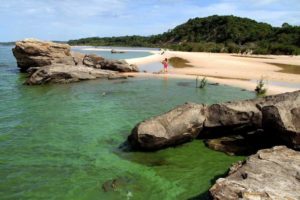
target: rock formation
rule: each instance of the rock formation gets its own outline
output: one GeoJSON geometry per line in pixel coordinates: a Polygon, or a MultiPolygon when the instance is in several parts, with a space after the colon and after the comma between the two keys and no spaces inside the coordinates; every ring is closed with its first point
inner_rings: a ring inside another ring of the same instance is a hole
{"type": "Polygon", "coordinates": [[[159,149],[164,147],[178,144],[189,141],[197,137],[199,133],[203,127],[205,106],[196,104],[189,103],[184,105],[180,106],[169,112],[157,117],[152,118],[139,124],[134,128],[132,133],[129,137],[130,143],[135,147],[147,150],[154,150],[159,149]]]}
{"type": "Polygon", "coordinates": [[[64,83],[77,82],[83,80],[89,80],[99,78],[108,78],[113,75],[117,73],[118,72],[107,70],[99,70],[92,68],[86,67],[81,65],[75,66],[68,66],[60,64],[56,64],[49,66],[45,66],[38,69],[27,79],[26,84],[31,85],[37,85],[51,83],[64,83]]]}
{"type": "Polygon", "coordinates": [[[240,162],[237,163],[230,168],[229,175],[225,178],[219,178],[209,191],[213,199],[218,200],[234,200],[238,199],[253,200],[259,199],[266,200],[279,199],[300,200],[300,153],[296,151],[289,149],[284,146],[278,146],[270,149],[259,150],[256,154],[249,157],[247,159],[244,163],[240,162]]]}
{"type": "Polygon", "coordinates": [[[74,65],[73,58],[70,53],[70,46],[66,44],[61,44],[50,42],[45,42],[33,39],[25,39],[25,40],[17,42],[15,48],[13,48],[13,53],[17,60],[18,67],[24,72],[31,67],[40,67],[55,64],[74,65]]]}
{"type": "Polygon", "coordinates": [[[138,68],[134,65],[130,65],[124,61],[114,60],[109,60],[94,54],[87,55],[77,52],[70,52],[70,46],[66,44],[61,44],[50,42],[46,42],[33,39],[27,39],[22,41],[16,42],[16,46],[13,49],[13,53],[17,60],[17,63],[22,72],[29,72],[30,76],[26,83],[32,85],[36,84],[55,83],[65,83],[98,78],[105,78],[112,77],[112,79],[117,77],[124,78],[124,75],[116,76],[116,72],[137,72],[138,68]]]}
{"type": "Polygon", "coordinates": [[[299,148],[300,142],[300,117],[299,113],[300,103],[300,90],[296,92],[281,94],[258,99],[224,103],[207,106],[199,104],[186,104],[178,107],[160,116],[155,117],[140,123],[133,129],[131,134],[128,138],[130,144],[135,148],[146,150],[155,150],[185,142],[195,138],[216,138],[228,135],[245,135],[252,132],[263,134],[271,140],[275,138],[280,138],[283,143],[294,148],[299,148]]]}
{"type": "Polygon", "coordinates": [[[83,59],[83,64],[89,67],[91,67],[99,69],[105,69],[117,71],[122,72],[137,72],[138,70],[137,66],[135,65],[130,65],[126,62],[121,60],[108,60],[94,54],[89,54],[91,55],[85,55],[85,57],[83,59]]]}

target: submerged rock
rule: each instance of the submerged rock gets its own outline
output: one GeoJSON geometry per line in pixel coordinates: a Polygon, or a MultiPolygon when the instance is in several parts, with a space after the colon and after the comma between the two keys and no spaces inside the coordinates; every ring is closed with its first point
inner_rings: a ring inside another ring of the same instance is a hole
{"type": "Polygon", "coordinates": [[[300,171],[300,153],[283,146],[279,146],[272,148],[258,151],[257,154],[251,156],[243,163],[239,162],[230,169],[229,174],[226,178],[219,178],[209,191],[214,200],[219,200],[224,199],[228,200],[245,199],[249,200],[264,199],[285,199],[296,200],[300,199],[300,181],[299,177],[300,171]]]}
{"type": "Polygon", "coordinates": [[[128,76],[121,74],[112,74],[108,76],[109,81],[110,80],[119,79],[127,79],[128,77],[128,76]]]}
{"type": "MultiPolygon", "coordinates": [[[[94,54],[87,55],[77,52],[71,52],[69,44],[60,44],[52,42],[46,42],[34,39],[27,39],[22,41],[16,42],[16,46],[13,49],[13,53],[17,60],[18,67],[24,72],[29,72],[29,79],[25,82],[29,85],[51,83],[67,83],[98,78],[106,78],[111,77],[111,79],[116,78],[116,72],[138,72],[138,67],[134,65],[130,65],[124,61],[114,60],[109,60],[94,54]],[[115,70],[115,73],[111,72],[115,70]]],[[[119,78],[124,77],[120,75],[119,78]]]]}
{"type": "Polygon", "coordinates": [[[104,182],[102,186],[103,191],[107,192],[112,191],[114,191],[122,187],[125,187],[130,181],[130,179],[126,177],[120,177],[110,180],[104,182]]]}
{"type": "Polygon", "coordinates": [[[300,143],[299,136],[300,118],[299,114],[300,98],[300,90],[296,92],[281,94],[258,99],[224,103],[207,106],[200,104],[187,104],[178,107],[162,115],[144,121],[140,123],[133,129],[131,134],[127,139],[133,147],[146,150],[155,150],[189,141],[197,137],[202,138],[219,138],[228,135],[246,135],[250,132],[255,132],[262,129],[264,134],[271,140],[275,138],[280,138],[282,143],[295,148],[299,148],[300,143]],[[274,112],[274,105],[276,108],[274,112]]]}

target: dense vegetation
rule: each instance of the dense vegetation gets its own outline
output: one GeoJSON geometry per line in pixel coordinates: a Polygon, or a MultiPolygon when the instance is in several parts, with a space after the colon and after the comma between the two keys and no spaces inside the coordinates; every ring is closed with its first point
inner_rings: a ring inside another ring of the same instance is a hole
{"type": "Polygon", "coordinates": [[[71,40],[67,43],[74,45],[111,46],[120,46],[153,47],[169,48],[174,50],[191,51],[221,52],[236,53],[272,54],[277,54],[296,55],[300,54],[300,26],[292,26],[286,23],[283,24],[282,27],[272,27],[271,25],[264,23],[259,23],[251,19],[232,16],[219,16],[215,15],[204,18],[196,18],[188,20],[187,22],[174,28],[162,34],[147,37],[139,36],[108,37],[102,38],[99,37],[85,38],[77,40],[71,40]]]}
{"type": "Polygon", "coordinates": [[[0,45],[5,46],[10,46],[15,45],[15,42],[0,42],[0,45]]]}

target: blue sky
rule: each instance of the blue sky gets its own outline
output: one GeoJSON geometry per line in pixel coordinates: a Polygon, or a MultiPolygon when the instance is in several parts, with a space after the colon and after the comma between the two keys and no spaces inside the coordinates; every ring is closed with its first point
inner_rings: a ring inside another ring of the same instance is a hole
{"type": "Polygon", "coordinates": [[[255,19],[255,20],[269,23],[275,26],[280,26],[284,21],[294,25],[300,25],[300,0],[197,0],[0,0],[0,41],[13,41],[31,37],[47,40],[67,40],[85,37],[98,36],[145,35],[150,35],[164,32],[186,21],[190,18],[199,17],[203,17],[216,14],[221,15],[233,15],[255,19]]]}

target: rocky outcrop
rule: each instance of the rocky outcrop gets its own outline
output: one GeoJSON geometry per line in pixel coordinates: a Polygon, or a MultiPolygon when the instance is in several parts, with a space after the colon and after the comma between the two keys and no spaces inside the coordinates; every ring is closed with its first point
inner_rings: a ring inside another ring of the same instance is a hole
{"type": "Polygon", "coordinates": [[[13,49],[13,53],[16,58],[17,62],[19,68],[24,72],[31,67],[41,67],[56,64],[73,65],[74,63],[73,58],[70,53],[70,46],[66,44],[61,44],[50,42],[46,42],[34,39],[24,39],[26,40],[16,42],[16,46],[13,49]]]}
{"type": "Polygon", "coordinates": [[[204,114],[206,119],[203,127],[203,131],[200,133],[200,137],[204,138],[207,137],[217,137],[228,134],[234,134],[246,132],[256,130],[261,128],[261,122],[262,116],[260,110],[256,107],[256,100],[251,101],[247,100],[246,101],[232,102],[218,104],[214,104],[207,107],[204,114]]]}
{"type": "Polygon", "coordinates": [[[54,64],[56,65],[46,66],[42,67],[37,70],[30,76],[26,82],[26,84],[31,85],[37,85],[51,83],[64,83],[77,82],[83,80],[89,80],[99,78],[108,78],[111,76],[116,74],[116,72],[108,70],[98,70],[93,68],[85,67],[81,65],[77,66],[68,66],[60,64],[54,64]]]}
{"type": "Polygon", "coordinates": [[[218,179],[209,191],[213,199],[218,200],[234,200],[238,199],[253,200],[259,199],[272,200],[280,199],[299,200],[300,198],[300,153],[296,151],[289,149],[284,146],[279,146],[272,148],[258,151],[257,154],[248,157],[244,163],[240,162],[232,166],[227,177],[218,179]]]}
{"type": "Polygon", "coordinates": [[[89,67],[91,67],[99,69],[104,69],[122,72],[138,72],[138,67],[135,65],[129,65],[126,61],[120,60],[108,60],[94,54],[89,54],[91,55],[85,55],[84,59],[83,60],[83,64],[89,67]]]}
{"type": "Polygon", "coordinates": [[[159,149],[164,147],[178,144],[186,142],[191,140],[197,137],[199,133],[202,129],[205,118],[204,117],[205,106],[191,103],[187,103],[187,104],[180,106],[169,112],[162,115],[145,121],[140,123],[133,129],[132,133],[129,137],[129,142],[135,147],[140,148],[146,150],[154,150],[159,149]]]}
{"type": "Polygon", "coordinates": [[[289,144],[295,148],[300,150],[300,100],[299,96],[289,101],[285,100],[269,105],[262,107],[262,113],[263,119],[262,123],[264,130],[270,133],[276,133],[288,144],[289,144]]]}
{"type": "Polygon", "coordinates": [[[72,54],[74,64],[77,65],[83,65],[83,61],[86,55],[79,52],[75,52],[71,51],[71,56],[72,54]]]}
{"type": "Polygon", "coordinates": [[[89,54],[91,55],[85,55],[83,59],[83,65],[85,65],[89,67],[92,67],[97,69],[101,69],[101,62],[104,61],[104,58],[101,57],[94,54],[89,54]]]}
{"type": "Polygon", "coordinates": [[[122,72],[137,72],[139,71],[137,66],[132,64],[130,66],[126,61],[120,60],[105,60],[101,62],[101,68],[104,69],[112,70],[122,72]]]}
{"type": "Polygon", "coordinates": [[[140,123],[133,129],[131,134],[128,138],[129,143],[135,148],[147,150],[155,150],[185,142],[197,137],[200,138],[216,138],[228,135],[245,135],[254,132],[261,132],[272,140],[277,137],[281,139],[283,143],[294,148],[298,148],[300,143],[299,138],[299,121],[300,91],[282,94],[258,99],[235,102],[231,102],[207,106],[199,104],[188,104],[178,107],[171,111],[159,116],[144,121],[140,123]],[[277,107],[276,112],[280,114],[274,114],[273,106],[277,107]]]}
{"type": "Polygon", "coordinates": [[[138,70],[137,66],[130,65],[124,61],[114,60],[109,60],[94,54],[87,55],[77,52],[70,52],[70,46],[66,44],[59,44],[57,43],[40,41],[35,39],[27,39],[22,41],[16,42],[16,46],[13,49],[13,53],[17,60],[18,67],[24,72],[28,72],[30,76],[26,83],[30,85],[50,83],[65,83],[98,78],[105,78],[112,77],[110,79],[123,78],[128,76],[116,76],[116,72],[137,72],[138,70]]]}

